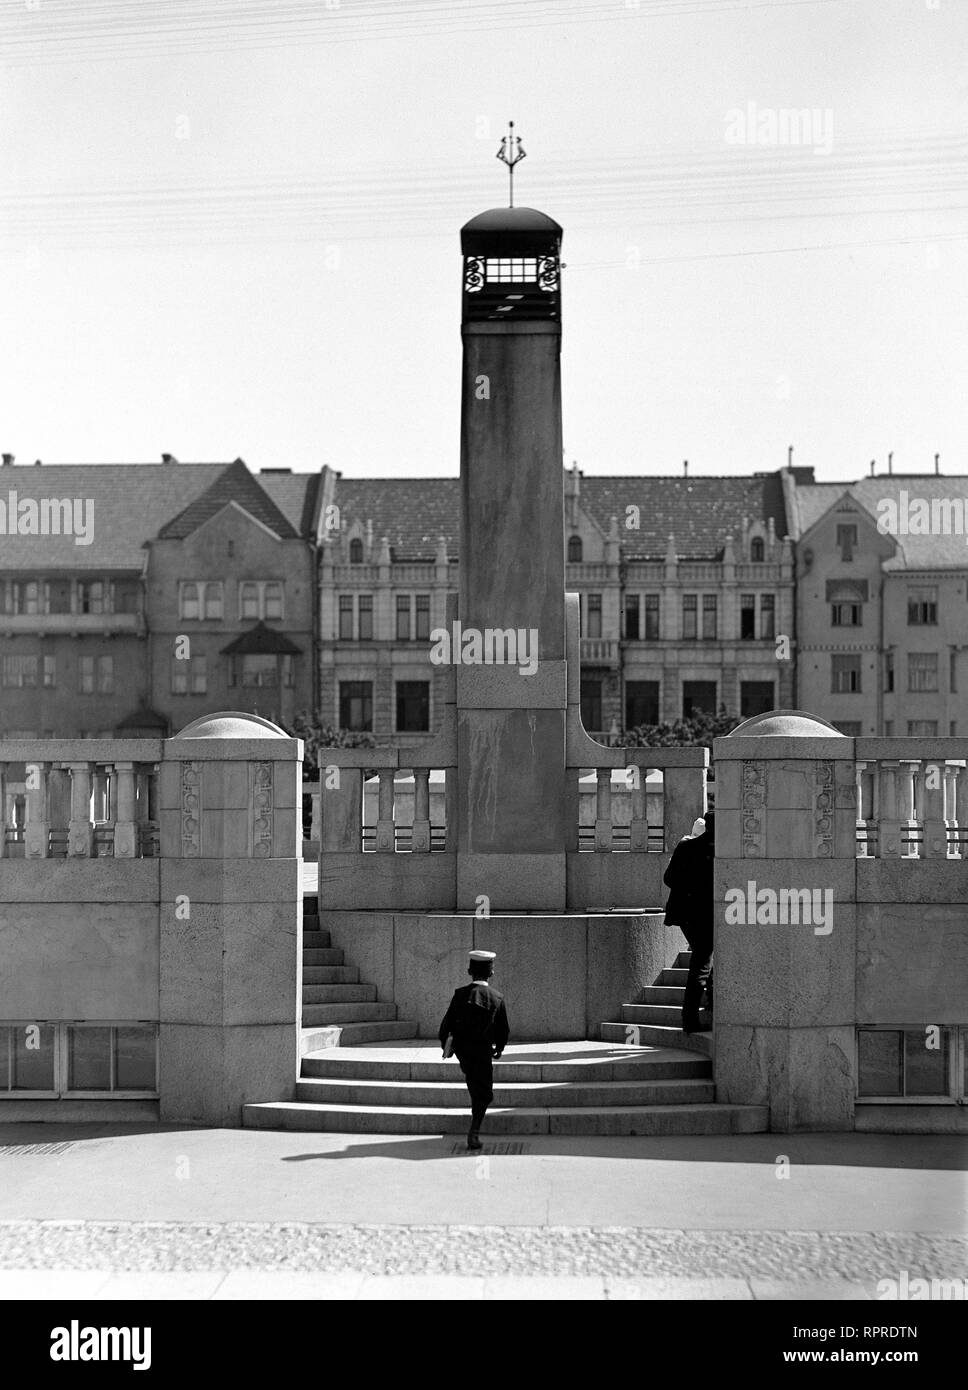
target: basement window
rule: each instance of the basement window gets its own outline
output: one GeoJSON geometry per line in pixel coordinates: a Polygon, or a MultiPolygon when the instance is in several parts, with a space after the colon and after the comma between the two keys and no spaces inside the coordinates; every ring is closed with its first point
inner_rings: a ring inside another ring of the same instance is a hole
{"type": "Polygon", "coordinates": [[[158,1095],[158,1030],[156,1024],[133,1022],[97,1023],[27,1021],[0,1023],[0,1105],[4,1099],[45,1098],[144,1098],[158,1095]]]}
{"type": "Polygon", "coordinates": [[[927,1025],[919,1030],[883,1027],[859,1029],[857,1035],[857,1051],[858,1101],[880,1103],[965,1103],[968,1078],[968,1029],[937,1025],[927,1025]]]}

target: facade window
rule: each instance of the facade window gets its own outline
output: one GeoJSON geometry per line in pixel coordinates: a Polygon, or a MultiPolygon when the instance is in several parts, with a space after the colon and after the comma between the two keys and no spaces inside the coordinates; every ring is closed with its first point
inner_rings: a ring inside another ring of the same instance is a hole
{"type": "Polygon", "coordinates": [[[528,257],[524,258],[486,258],[486,280],[501,283],[526,283],[538,281],[537,258],[528,257]]]}
{"type": "Polygon", "coordinates": [[[886,1099],[948,1097],[958,1098],[964,1095],[964,1077],[957,1076],[957,1030],[942,1026],[937,1049],[926,1046],[925,1029],[862,1029],[858,1031],[858,1097],[886,1099]]]}
{"type": "Polygon", "coordinates": [[[354,601],[352,595],[340,595],[338,602],[339,625],[338,630],[339,640],[345,641],[352,640],[354,635],[353,622],[353,607],[354,601]]]}
{"type": "Polygon", "coordinates": [[[396,732],[429,732],[429,683],[425,681],[397,681],[396,686],[396,732]]]}
{"type": "MultiPolygon", "coordinates": [[[[140,606],[140,593],[138,584],[131,581],[116,581],[114,587],[114,612],[121,614],[133,614],[139,612],[140,606]]],[[[50,611],[64,611],[52,607],[50,611]]],[[[54,597],[52,593],[51,598],[52,602],[54,597]]]]}
{"type": "Polygon", "coordinates": [[[271,653],[254,653],[242,655],[240,670],[241,686],[249,688],[276,688],[279,683],[279,669],[276,655],[271,653]]]}
{"type": "Polygon", "coordinates": [[[640,640],[640,598],[638,594],[627,593],[625,597],[625,640],[640,640]]]}
{"type": "Polygon", "coordinates": [[[908,653],[908,692],[937,692],[939,688],[938,653],[908,653]]]}
{"type": "Polygon", "coordinates": [[[415,599],[415,637],[416,641],[429,640],[430,628],[430,594],[416,594],[415,599]]]}
{"type": "MultiPolygon", "coordinates": [[[[40,658],[35,655],[5,655],[2,659],[2,686],[10,688],[37,688],[42,671],[44,674],[44,685],[48,683],[46,677],[46,670],[42,667],[40,658]]],[[[53,658],[45,658],[45,660],[53,662],[53,658]]]]}
{"type": "Polygon", "coordinates": [[[893,737],[894,733],[894,720],[885,720],[884,727],[884,737],[893,737]]]}
{"type": "Polygon", "coordinates": [[[411,596],[399,594],[396,599],[396,640],[401,641],[409,641],[411,637],[411,596]]]}
{"type": "Polygon", "coordinates": [[[363,562],[363,541],[359,538],[354,538],[350,541],[349,550],[349,559],[351,564],[359,564],[363,562]]]}
{"type": "Polygon", "coordinates": [[[586,598],[587,630],[587,638],[602,638],[602,594],[588,594],[586,598]]]}
{"type": "Polygon", "coordinates": [[[716,711],[717,691],[717,683],[713,681],[697,681],[683,681],[683,718],[690,718],[702,712],[714,715],[716,711]]]}
{"type": "Polygon", "coordinates": [[[114,693],[114,681],[113,656],[82,656],[79,662],[80,694],[107,694],[114,693]]]}
{"type": "Polygon", "coordinates": [[[762,640],[774,640],[775,634],[775,596],[771,594],[763,594],[760,599],[760,621],[761,627],[760,636],[762,640]]]}
{"type": "Polygon", "coordinates": [[[834,654],[832,658],[832,693],[861,693],[861,658],[859,654],[834,654]]]}
{"type": "Polygon", "coordinates": [[[355,731],[372,732],[372,701],[373,683],[369,681],[339,681],[339,718],[340,728],[355,731]]]}
{"type": "Polygon", "coordinates": [[[56,659],[54,655],[44,655],[42,659],[42,676],[43,686],[47,688],[54,688],[56,684],[56,659]]]}
{"type": "Polygon", "coordinates": [[[658,641],[660,637],[660,596],[656,594],[645,594],[645,641],[658,641]]]}
{"type": "Polygon", "coordinates": [[[702,633],[703,640],[715,640],[717,636],[717,596],[706,594],[703,598],[702,633]]]}
{"type": "Polygon", "coordinates": [[[754,640],[756,635],[755,627],[756,613],[754,594],[742,594],[740,602],[740,640],[754,640]]]}
{"type": "Polygon", "coordinates": [[[282,619],[284,615],[284,584],[280,581],[258,580],[240,581],[238,594],[239,614],[240,620],[282,619]]]}
{"type": "Polygon", "coordinates": [[[196,656],[185,660],[173,659],[171,670],[171,694],[207,694],[207,656],[196,656]]]}
{"type": "Polygon", "coordinates": [[[858,533],[856,524],[838,524],[836,530],[836,544],[840,551],[842,562],[853,562],[853,553],[858,541],[858,533]]]}
{"type": "Polygon", "coordinates": [[[696,594],[684,594],[682,601],[682,634],[683,640],[695,640],[697,636],[697,607],[698,599],[696,594]]]}
{"type": "Polygon", "coordinates": [[[658,681],[627,681],[625,688],[625,728],[628,730],[647,725],[655,725],[659,723],[659,702],[660,686],[658,681]]]}
{"type": "Polygon", "coordinates": [[[858,603],[841,602],[831,604],[831,626],[862,626],[862,605],[858,603]]]}
{"type": "Polygon", "coordinates": [[[588,731],[601,731],[603,715],[602,700],[602,679],[593,677],[582,677],[580,684],[580,705],[581,717],[584,728],[588,731]]]}
{"type": "Polygon", "coordinates": [[[268,620],[281,620],[283,616],[283,587],[281,583],[276,581],[270,581],[265,584],[264,591],[264,617],[268,620]]]}
{"type": "Polygon", "coordinates": [[[358,632],[360,641],[368,641],[373,639],[373,596],[368,594],[360,594],[358,598],[358,632]]]}
{"type": "Polygon", "coordinates": [[[774,682],[770,681],[742,681],[740,693],[740,713],[742,717],[746,718],[765,713],[775,708],[774,682]]]}
{"type": "MultiPolygon", "coordinates": [[[[55,579],[45,583],[44,612],[50,614],[65,614],[71,612],[72,585],[69,579],[55,579]]],[[[123,613],[139,612],[138,598],[140,591],[136,583],[119,582],[116,586],[115,599],[115,611],[123,613]]]]}
{"type": "Polygon", "coordinates": [[[77,587],[78,603],[78,612],[84,614],[102,614],[108,611],[107,594],[107,586],[103,581],[97,580],[79,582],[77,587]]]}
{"type": "Polygon", "coordinates": [[[893,651],[887,651],[884,658],[885,664],[885,692],[890,693],[894,691],[895,686],[894,681],[895,677],[894,656],[893,651]]]}
{"type": "Polygon", "coordinates": [[[239,615],[241,620],[256,620],[260,617],[259,606],[259,587],[257,583],[248,581],[240,584],[239,593],[239,615]]]}
{"type": "Polygon", "coordinates": [[[25,581],[15,580],[9,584],[7,596],[7,611],[16,615],[39,615],[41,607],[41,584],[37,581],[25,581]]]}
{"type": "Polygon", "coordinates": [[[756,537],[751,541],[750,552],[751,563],[762,563],[765,559],[765,547],[764,540],[760,537],[756,537]]]}
{"type": "Polygon", "coordinates": [[[62,1023],[4,1023],[0,1025],[0,1098],[7,1096],[124,1095],[157,1094],[157,1026],[136,1024],[83,1025],[62,1023]]]}
{"type": "Polygon", "coordinates": [[[938,590],[936,586],[913,586],[908,588],[908,625],[937,625],[938,619],[938,590]]]}
{"type": "Polygon", "coordinates": [[[581,537],[577,535],[573,535],[569,537],[567,551],[567,558],[569,563],[578,563],[582,562],[583,556],[583,543],[581,537]]]}
{"type": "Polygon", "coordinates": [[[907,735],[910,737],[938,737],[938,720],[923,719],[921,720],[911,720],[907,721],[907,735]]]}
{"type": "Polygon", "coordinates": [[[223,617],[223,583],[217,582],[187,581],[180,586],[179,601],[179,617],[185,620],[204,620],[221,621],[223,617]]]}

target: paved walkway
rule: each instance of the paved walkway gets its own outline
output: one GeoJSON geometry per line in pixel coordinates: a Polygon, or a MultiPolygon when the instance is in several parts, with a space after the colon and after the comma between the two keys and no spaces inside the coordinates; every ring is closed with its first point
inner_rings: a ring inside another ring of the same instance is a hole
{"type": "Polygon", "coordinates": [[[962,1280],[968,1272],[966,1142],[956,1137],[843,1135],[491,1140],[482,1155],[468,1154],[454,1138],[385,1137],[125,1126],[34,1125],[0,1125],[0,1298],[470,1298],[689,1299],[877,1298],[879,1281],[918,1277],[962,1280]]]}

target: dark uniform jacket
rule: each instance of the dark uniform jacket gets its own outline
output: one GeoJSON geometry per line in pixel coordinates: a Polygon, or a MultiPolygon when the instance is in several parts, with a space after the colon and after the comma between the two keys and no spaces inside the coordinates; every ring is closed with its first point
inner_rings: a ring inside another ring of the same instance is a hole
{"type": "Polygon", "coordinates": [[[454,1036],[454,1051],[488,1051],[503,1052],[508,1042],[509,1026],[503,995],[486,981],[476,981],[456,990],[440,1027],[439,1038],[443,1047],[449,1034],[454,1036]]]}
{"type": "Polygon", "coordinates": [[[676,846],[662,880],[671,889],[666,908],[665,923],[671,925],[712,928],[714,920],[713,895],[714,852],[708,835],[704,834],[692,839],[684,839],[676,846]]]}

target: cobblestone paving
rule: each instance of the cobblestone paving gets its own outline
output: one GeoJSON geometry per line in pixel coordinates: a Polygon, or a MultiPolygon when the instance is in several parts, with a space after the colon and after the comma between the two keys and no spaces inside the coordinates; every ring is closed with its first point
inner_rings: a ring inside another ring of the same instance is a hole
{"type": "Polygon", "coordinates": [[[364,1273],[377,1275],[662,1276],[803,1279],[831,1277],[858,1280],[894,1277],[902,1270],[919,1277],[961,1278],[968,1274],[968,1238],[909,1233],[705,1232],[612,1227],[440,1226],[343,1226],[291,1223],[228,1223],[17,1221],[0,1223],[0,1269],[49,1269],[143,1271],[273,1270],[364,1273]]]}

